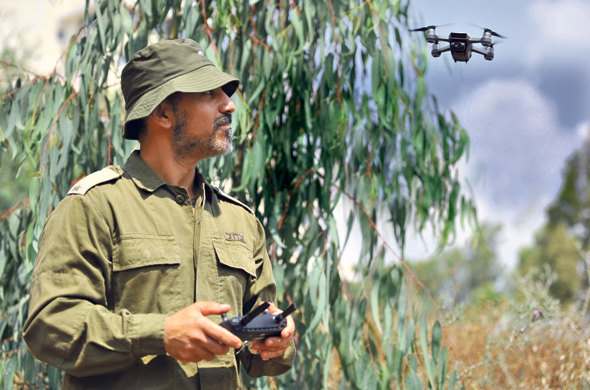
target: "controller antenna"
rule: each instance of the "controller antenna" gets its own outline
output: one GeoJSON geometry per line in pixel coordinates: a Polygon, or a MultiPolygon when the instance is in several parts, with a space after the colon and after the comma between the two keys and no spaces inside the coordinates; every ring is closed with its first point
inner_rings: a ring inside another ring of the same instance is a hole
{"type": "Polygon", "coordinates": [[[295,303],[291,303],[291,305],[281,313],[277,315],[274,317],[274,321],[275,323],[279,323],[283,321],[286,317],[295,311],[297,307],[296,307],[295,303]]]}
{"type": "Polygon", "coordinates": [[[270,303],[266,301],[263,302],[263,303],[246,315],[240,320],[240,324],[241,326],[245,326],[250,322],[257,316],[266,310],[270,305],[270,303]]]}

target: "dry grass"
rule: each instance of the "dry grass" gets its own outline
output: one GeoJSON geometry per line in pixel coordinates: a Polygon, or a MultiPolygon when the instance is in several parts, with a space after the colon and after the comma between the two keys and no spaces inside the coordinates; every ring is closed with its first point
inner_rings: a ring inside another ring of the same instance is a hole
{"type": "Polygon", "coordinates": [[[464,320],[444,327],[444,344],[450,348],[449,367],[455,367],[462,383],[466,389],[590,389],[590,330],[587,323],[582,317],[574,314],[551,320],[541,318],[534,322],[531,314],[531,320],[517,325],[505,315],[506,305],[501,307],[480,309],[485,313],[479,316],[472,311],[464,320]]]}

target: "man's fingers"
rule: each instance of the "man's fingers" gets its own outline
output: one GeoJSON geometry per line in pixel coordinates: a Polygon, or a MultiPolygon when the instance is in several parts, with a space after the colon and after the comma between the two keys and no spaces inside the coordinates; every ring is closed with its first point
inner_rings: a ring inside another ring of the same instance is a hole
{"type": "Polygon", "coordinates": [[[242,344],[240,339],[207,317],[207,315],[216,315],[226,312],[230,309],[230,305],[224,305],[213,302],[197,302],[176,313],[168,316],[165,323],[164,338],[165,348],[169,355],[182,361],[189,361],[212,360],[215,355],[223,355],[228,353],[230,347],[238,349],[242,344]]]}
{"type": "MultiPolygon", "coordinates": [[[[243,342],[239,338],[224,328],[220,327],[217,323],[207,318],[203,318],[202,320],[208,322],[208,326],[203,327],[206,331],[207,335],[220,343],[231,347],[237,349],[241,348],[243,342]]],[[[214,302],[199,302],[195,303],[203,316],[215,315],[227,312],[231,307],[227,304],[221,304],[214,302]]]]}
{"type": "Polygon", "coordinates": [[[223,328],[217,324],[213,323],[213,325],[207,329],[208,336],[215,340],[219,343],[229,346],[235,349],[241,348],[242,344],[242,340],[232,333],[227,330],[228,329],[223,328]]]}
{"type": "Polygon", "coordinates": [[[269,302],[270,303],[270,307],[269,305],[268,309],[271,314],[278,314],[282,312],[282,310],[278,309],[273,303],[269,302]]]}
{"type": "Polygon", "coordinates": [[[270,337],[263,341],[264,342],[262,350],[275,351],[282,350],[287,348],[290,344],[292,339],[288,338],[274,337],[270,337]]]}
{"type": "Polygon", "coordinates": [[[260,357],[265,360],[281,356],[285,353],[290,344],[291,338],[287,339],[279,337],[271,337],[264,340],[264,344],[261,343],[260,353],[260,357]]]}
{"type": "MultiPolygon", "coordinates": [[[[229,352],[229,346],[220,342],[214,338],[208,337],[207,336],[207,340],[198,344],[198,346],[207,351],[215,355],[223,355],[229,352]]],[[[207,359],[210,360],[212,359],[207,359]]]]}
{"type": "Polygon", "coordinates": [[[219,315],[226,312],[230,310],[231,306],[227,304],[221,304],[214,302],[197,302],[192,305],[197,306],[200,311],[202,315],[206,316],[218,314],[219,315]]]}
{"type": "Polygon", "coordinates": [[[261,351],[260,356],[263,360],[267,360],[273,358],[279,357],[283,355],[285,352],[285,350],[281,350],[281,351],[274,352],[268,351],[261,351]]]}
{"type": "Polygon", "coordinates": [[[215,340],[210,339],[210,341],[197,347],[202,350],[201,357],[205,360],[210,361],[214,359],[215,355],[224,355],[229,352],[229,347],[221,344],[215,340]]]}
{"type": "Polygon", "coordinates": [[[215,358],[215,354],[206,349],[199,346],[195,345],[180,356],[178,359],[179,360],[185,363],[190,362],[199,362],[203,360],[211,361],[215,358]]]}
{"type": "Polygon", "coordinates": [[[291,338],[273,337],[269,337],[263,341],[259,341],[252,343],[251,348],[257,351],[261,351],[261,357],[265,358],[265,359],[273,357],[281,356],[286,350],[289,346],[291,342],[291,338]]]}
{"type": "Polygon", "coordinates": [[[294,335],[296,327],[295,328],[295,323],[294,319],[290,316],[288,316],[287,319],[287,326],[282,330],[281,335],[284,338],[290,338],[294,335]]]}

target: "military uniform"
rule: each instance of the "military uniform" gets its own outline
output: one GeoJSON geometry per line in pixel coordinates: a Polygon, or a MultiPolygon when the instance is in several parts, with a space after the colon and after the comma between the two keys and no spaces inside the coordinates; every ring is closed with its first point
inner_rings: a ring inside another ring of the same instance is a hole
{"type": "MultiPolygon", "coordinates": [[[[70,190],[69,194],[50,215],[43,232],[31,289],[29,316],[24,329],[24,337],[35,356],[65,371],[64,389],[233,389],[239,386],[237,357],[251,376],[278,375],[287,371],[293,363],[294,351],[293,343],[283,356],[265,361],[245,349],[235,356],[232,352],[209,361],[184,364],[165,354],[163,338],[165,318],[199,300],[231,304],[230,317],[247,312],[264,300],[273,301],[276,288],[265,244],[264,230],[249,208],[210,185],[197,173],[198,192],[193,204],[185,188],[166,184],[141,158],[136,150],[123,167],[108,167],[84,179],[70,190]]],[[[217,323],[221,318],[210,318],[217,323]]]]}

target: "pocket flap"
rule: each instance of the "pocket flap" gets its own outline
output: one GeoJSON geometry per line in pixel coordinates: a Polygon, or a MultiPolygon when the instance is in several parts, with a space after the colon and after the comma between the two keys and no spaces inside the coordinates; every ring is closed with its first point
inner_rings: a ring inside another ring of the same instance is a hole
{"type": "Polygon", "coordinates": [[[121,237],[119,242],[115,243],[113,254],[113,271],[122,271],[142,267],[154,265],[172,265],[180,263],[176,242],[173,236],[141,235],[134,234],[121,237]]]}
{"type": "Polygon", "coordinates": [[[252,254],[252,250],[244,243],[237,241],[230,242],[219,239],[213,239],[212,242],[219,261],[224,265],[235,269],[239,269],[244,271],[253,277],[256,277],[255,266],[252,254]]]}

